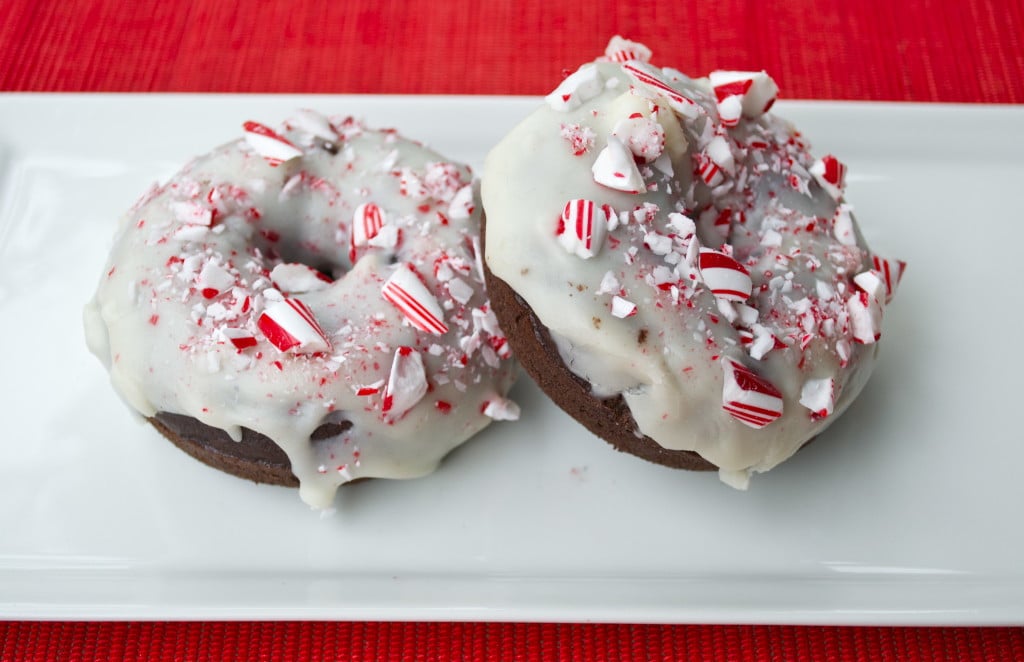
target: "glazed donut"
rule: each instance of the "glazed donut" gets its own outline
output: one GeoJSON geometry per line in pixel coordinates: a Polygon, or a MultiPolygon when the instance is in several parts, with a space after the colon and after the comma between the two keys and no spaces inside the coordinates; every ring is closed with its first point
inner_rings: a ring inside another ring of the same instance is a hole
{"type": "Polygon", "coordinates": [[[516,419],[519,410],[506,396],[517,370],[484,289],[478,230],[481,213],[470,170],[390,130],[370,130],[357,121],[301,111],[277,131],[252,121],[244,124],[244,136],[194,160],[167,183],[148,192],[124,217],[94,298],[84,310],[88,346],[108,367],[113,385],[126,402],[183,449],[222,470],[259,481],[299,486],[301,498],[314,507],[328,507],[339,484],[366,477],[408,478],[430,473],[447,453],[495,419],[516,419]]]}
{"type": "Polygon", "coordinates": [[[508,134],[487,156],[481,192],[486,212],[485,253],[492,304],[522,365],[559,405],[617,448],[659,463],[687,469],[718,469],[724,482],[745,489],[751,474],[775,467],[835,420],[863,388],[875,363],[883,309],[903,273],[904,263],[870,254],[844,197],[845,166],[831,155],[815,160],[805,139],[791,125],[768,112],[778,89],[764,72],[714,72],[706,79],[692,79],[675,70],[650,65],[651,50],[616,36],[603,56],[570,74],[535,112],[508,134]]]}

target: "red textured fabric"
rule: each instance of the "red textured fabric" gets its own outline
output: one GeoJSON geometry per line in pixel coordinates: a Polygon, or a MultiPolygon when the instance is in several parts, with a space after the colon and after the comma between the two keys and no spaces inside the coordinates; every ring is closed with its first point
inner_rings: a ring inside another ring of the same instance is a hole
{"type": "MultiPolygon", "coordinates": [[[[402,0],[349,0],[333,2],[178,0],[170,2],[104,0],[7,0],[0,12],[0,91],[308,92],[327,93],[536,94],[549,92],[563,71],[597,55],[615,32],[655,46],[657,60],[695,74],[718,68],[767,68],[788,98],[1024,103],[1024,4],[1015,1],[863,0],[856,2],[797,0],[778,5],[757,0],[677,0],[645,3],[616,0],[509,0],[409,3],[402,0]]],[[[24,623],[0,623],[0,660],[156,660],[602,660],[827,660],[837,662],[868,660],[1024,660],[1024,630],[1007,628],[888,628],[406,623],[24,623]]]]}
{"type": "Polygon", "coordinates": [[[332,2],[177,0],[173,2],[98,0],[8,0],[0,17],[0,89],[43,91],[157,91],[538,94],[548,92],[564,67],[574,67],[600,53],[610,35],[617,32],[654,46],[658,60],[697,74],[716,68],[765,68],[778,80],[786,98],[805,98],[1024,103],[1024,3],[1012,1],[862,0],[855,2],[796,0],[784,3],[735,0],[674,0],[670,2],[623,2],[616,0],[505,0],[408,3],[403,0],[351,0],[332,2]]]}
{"type": "Polygon", "coordinates": [[[89,624],[0,623],[0,661],[49,662],[59,660],[122,662],[133,660],[163,661],[348,660],[355,662],[379,660],[418,662],[426,660],[537,661],[571,662],[643,660],[727,662],[785,662],[804,659],[837,662],[904,660],[915,661],[1010,662],[1024,659],[1024,629],[945,628],[941,629],[712,626],[592,625],[425,623],[133,623],[89,624]]]}

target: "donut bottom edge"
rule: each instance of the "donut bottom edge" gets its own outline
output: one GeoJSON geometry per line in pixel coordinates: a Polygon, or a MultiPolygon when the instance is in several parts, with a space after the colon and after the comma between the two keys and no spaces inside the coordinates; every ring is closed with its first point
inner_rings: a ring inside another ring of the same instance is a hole
{"type": "MultiPolygon", "coordinates": [[[[508,342],[524,370],[553,402],[593,434],[607,442],[618,451],[630,454],[653,463],[673,468],[695,471],[717,471],[718,467],[695,452],[666,449],[648,436],[638,436],[636,422],[622,396],[606,399],[594,397],[589,391],[589,384],[569,370],[562,360],[546,326],[541,322],[532,309],[507,283],[492,273],[484,260],[483,269],[491,306],[499,320],[508,342]]],[[[482,228],[481,243],[485,242],[485,232],[482,228]]]]}
{"type": "Polygon", "coordinates": [[[236,477],[260,483],[289,487],[299,487],[299,480],[293,475],[287,455],[270,438],[243,427],[243,437],[241,441],[235,441],[224,431],[205,424],[192,417],[164,412],[160,412],[146,420],[159,432],[181,450],[195,459],[213,468],[236,477]]]}

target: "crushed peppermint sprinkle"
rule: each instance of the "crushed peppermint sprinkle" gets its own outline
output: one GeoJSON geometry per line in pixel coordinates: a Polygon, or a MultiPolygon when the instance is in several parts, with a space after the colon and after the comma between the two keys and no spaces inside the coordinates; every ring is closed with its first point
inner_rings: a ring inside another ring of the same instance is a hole
{"type": "Polygon", "coordinates": [[[511,421],[518,420],[520,416],[520,407],[514,402],[508,399],[497,396],[494,396],[484,403],[482,410],[483,414],[489,417],[493,420],[506,421],[511,421]]]}
{"type": "Polygon", "coordinates": [[[274,267],[270,273],[270,278],[280,291],[292,293],[304,293],[318,291],[329,287],[331,280],[320,272],[304,264],[298,263],[281,263],[274,267]]]}
{"type": "Polygon", "coordinates": [[[419,274],[410,263],[397,267],[382,288],[382,296],[399,310],[408,322],[420,330],[438,335],[442,335],[448,332],[448,327],[445,323],[443,312],[435,297],[427,288],[419,274]]]}
{"type": "Polygon", "coordinates": [[[722,400],[724,410],[738,421],[752,428],[763,428],[781,416],[783,412],[783,397],[776,387],[741,364],[729,358],[723,358],[721,362],[725,379],[722,400]]]}
{"type": "Polygon", "coordinates": [[[667,100],[669,105],[675,112],[688,119],[695,119],[700,111],[696,103],[674,88],[661,72],[654,67],[638,60],[633,60],[623,64],[622,68],[639,84],[644,88],[667,100]]]}
{"type": "Polygon", "coordinates": [[[665,144],[665,130],[660,123],[638,113],[617,122],[611,133],[628,147],[634,156],[648,163],[657,160],[662,154],[665,144]]]}
{"type": "Polygon", "coordinates": [[[562,82],[555,90],[545,97],[545,101],[556,111],[567,112],[577,109],[586,101],[599,95],[604,89],[604,79],[597,67],[591,64],[585,64],[566,78],[562,82]]]}
{"type": "Polygon", "coordinates": [[[271,165],[275,167],[287,161],[302,156],[303,152],[286,138],[263,125],[253,121],[246,121],[243,126],[245,133],[245,140],[253,149],[271,165]]]}
{"type": "Polygon", "coordinates": [[[833,199],[838,200],[842,197],[845,187],[845,182],[847,167],[832,155],[827,155],[814,163],[809,170],[810,173],[824,190],[826,190],[833,199]]]}
{"type": "Polygon", "coordinates": [[[622,319],[636,315],[638,311],[636,304],[628,300],[617,295],[612,297],[611,308],[611,314],[616,317],[622,319]]]}
{"type": "Polygon", "coordinates": [[[652,56],[651,50],[643,44],[635,42],[625,39],[618,35],[614,35],[610,40],[605,51],[605,58],[610,61],[615,62],[627,62],[633,60],[638,60],[644,62],[649,62],[652,56]]]}
{"type": "Polygon", "coordinates": [[[266,338],[282,352],[291,351],[304,354],[330,351],[331,346],[325,334],[308,306],[298,299],[291,298],[271,303],[257,321],[257,325],[266,338]]]}
{"type": "Polygon", "coordinates": [[[411,347],[403,346],[396,349],[394,356],[390,373],[384,392],[382,407],[382,412],[387,413],[392,421],[399,419],[420,401],[428,391],[428,386],[425,369],[420,353],[411,347]]]}
{"type": "Polygon", "coordinates": [[[773,79],[766,72],[714,71],[709,74],[709,79],[714,90],[722,123],[728,127],[737,125],[741,114],[749,119],[755,119],[769,110],[777,98],[778,88],[773,79]]]}
{"type": "Polygon", "coordinates": [[[569,143],[570,149],[575,156],[580,156],[587,153],[593,146],[595,141],[596,135],[593,130],[588,127],[577,124],[563,124],[560,125],[560,136],[569,143]]]}
{"type": "Polygon", "coordinates": [[[593,179],[601,185],[617,190],[630,193],[638,193],[645,189],[644,180],[630,150],[614,135],[609,135],[606,146],[599,154],[592,167],[593,179]]]}
{"type": "Polygon", "coordinates": [[[556,235],[558,241],[566,251],[584,259],[592,258],[599,253],[604,245],[608,223],[606,211],[589,200],[577,199],[566,202],[559,220],[556,235]]]}
{"type": "Polygon", "coordinates": [[[701,248],[699,254],[699,263],[700,271],[705,283],[716,297],[720,297],[731,301],[744,302],[749,298],[752,292],[752,281],[748,270],[734,259],[722,252],[701,248]]]}
{"type": "Polygon", "coordinates": [[[824,378],[808,379],[801,387],[800,404],[810,410],[813,416],[820,418],[825,418],[833,413],[835,404],[835,380],[829,376],[824,378]]]}

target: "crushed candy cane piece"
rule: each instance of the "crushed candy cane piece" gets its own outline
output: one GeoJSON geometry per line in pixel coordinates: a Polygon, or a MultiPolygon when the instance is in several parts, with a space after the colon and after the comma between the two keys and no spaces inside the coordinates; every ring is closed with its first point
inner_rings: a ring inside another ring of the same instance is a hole
{"type": "Polygon", "coordinates": [[[188,225],[194,225],[208,227],[212,225],[213,221],[213,210],[210,208],[198,202],[190,201],[176,201],[170,203],[169,207],[172,211],[179,222],[188,225]]]}
{"type": "Polygon", "coordinates": [[[906,269],[907,263],[901,260],[886,259],[876,255],[873,255],[872,260],[875,270],[880,273],[884,281],[886,290],[885,303],[888,304],[892,299],[906,269]]]}
{"type": "Polygon", "coordinates": [[[410,347],[402,346],[395,351],[390,374],[383,394],[382,411],[389,414],[391,419],[397,419],[401,417],[416,405],[428,391],[428,385],[424,365],[420,353],[410,347]]]}
{"type": "Polygon", "coordinates": [[[374,238],[385,224],[386,218],[384,213],[376,203],[367,202],[359,205],[355,210],[353,216],[351,238],[350,243],[352,247],[360,247],[368,245],[369,240],[374,238]]]}
{"type": "Polygon", "coordinates": [[[699,254],[699,267],[701,275],[705,283],[715,296],[733,301],[744,302],[750,297],[752,290],[752,281],[748,270],[733,258],[721,252],[701,247],[699,254]]]}
{"type": "Polygon", "coordinates": [[[735,163],[733,154],[725,137],[721,136],[717,136],[708,143],[704,151],[710,159],[725,172],[732,176],[735,172],[735,163]]]}
{"type": "Polygon", "coordinates": [[[407,264],[398,266],[382,287],[382,296],[399,310],[410,324],[420,330],[438,335],[442,335],[448,331],[441,308],[433,294],[429,291],[412,265],[407,264]]]}
{"type": "Polygon", "coordinates": [[[258,345],[257,338],[250,332],[244,329],[232,328],[222,328],[221,332],[225,338],[231,342],[234,347],[240,351],[258,345]]]}
{"type": "Polygon", "coordinates": [[[837,241],[846,246],[855,246],[857,243],[857,239],[852,216],[853,206],[844,203],[837,206],[833,217],[833,234],[837,241]]]}
{"type": "Polygon", "coordinates": [[[826,190],[833,199],[838,200],[842,197],[845,187],[845,180],[847,169],[845,165],[832,155],[827,155],[817,161],[810,167],[809,171],[822,188],[826,190]]]}
{"type": "Polygon", "coordinates": [[[472,185],[465,185],[459,189],[452,198],[448,210],[448,216],[452,219],[466,219],[470,217],[475,208],[475,204],[472,185]]]}
{"type": "Polygon", "coordinates": [[[742,115],[752,119],[756,119],[771,108],[778,96],[778,88],[774,80],[765,72],[713,71],[708,76],[718,101],[720,117],[723,115],[723,103],[729,102],[726,109],[729,117],[733,117],[735,102],[729,99],[739,99],[742,115]]]}
{"type": "Polygon", "coordinates": [[[593,178],[599,184],[617,190],[630,193],[638,193],[645,189],[644,181],[631,152],[619,139],[613,136],[609,136],[606,147],[599,154],[592,167],[593,178]]]}
{"type": "Polygon", "coordinates": [[[618,318],[625,318],[633,316],[637,314],[637,307],[634,303],[617,295],[613,297],[611,304],[611,311],[612,315],[618,318]]]}
{"type": "Polygon", "coordinates": [[[211,299],[219,294],[228,290],[235,284],[235,278],[228,270],[213,260],[210,260],[205,263],[198,275],[197,280],[197,285],[205,299],[211,299]]]}
{"type": "Polygon", "coordinates": [[[833,413],[835,404],[835,384],[833,378],[808,379],[801,388],[800,404],[810,410],[815,417],[824,418],[833,413]]]}
{"type": "Polygon", "coordinates": [[[588,152],[593,146],[596,136],[593,130],[588,127],[582,126],[578,124],[562,124],[560,127],[560,136],[569,143],[570,148],[575,156],[580,156],[588,152]]]}
{"type": "Polygon", "coordinates": [[[609,61],[616,62],[627,62],[633,60],[638,60],[644,62],[649,62],[652,56],[651,50],[643,44],[635,42],[625,39],[618,35],[614,35],[610,40],[605,50],[605,56],[609,61]]]}
{"type": "Polygon", "coordinates": [[[322,290],[328,287],[331,282],[324,274],[304,264],[298,263],[282,263],[275,266],[270,273],[270,278],[281,291],[293,293],[304,293],[322,290]]]}
{"type": "Polygon", "coordinates": [[[664,149],[665,143],[665,131],[659,122],[641,115],[637,115],[618,121],[612,131],[612,135],[624,143],[635,156],[649,163],[654,161],[660,157],[664,149]]]}
{"type": "Polygon", "coordinates": [[[272,166],[277,166],[292,159],[302,156],[303,152],[287,139],[265,126],[253,121],[248,121],[243,124],[246,142],[262,157],[272,166]]]}
{"type": "Polygon", "coordinates": [[[781,417],[783,410],[783,400],[781,392],[772,384],[741,364],[725,356],[721,362],[724,374],[724,381],[722,401],[724,410],[743,424],[756,429],[762,428],[781,417]]]}
{"type": "Polygon", "coordinates": [[[466,304],[474,293],[473,288],[460,278],[454,277],[448,280],[446,284],[450,295],[457,301],[462,304],[466,304]]]}
{"type": "Polygon", "coordinates": [[[483,414],[489,417],[493,420],[504,420],[511,421],[518,420],[521,412],[519,406],[514,402],[508,399],[496,396],[487,401],[482,408],[483,414]]]}
{"type": "Polygon", "coordinates": [[[620,283],[612,271],[607,271],[602,278],[601,282],[597,291],[597,294],[608,294],[618,292],[620,288],[620,283]]]}
{"type": "Polygon", "coordinates": [[[560,218],[557,233],[557,239],[566,251],[584,259],[588,259],[598,254],[601,250],[605,240],[608,222],[606,212],[592,201],[581,199],[567,201],[560,218]]]}
{"type": "Polygon", "coordinates": [[[682,116],[689,119],[694,119],[700,114],[696,103],[675,89],[671,85],[656,68],[641,61],[633,60],[623,64],[622,68],[637,82],[644,88],[666,99],[673,110],[682,116]]]}
{"type": "Polygon", "coordinates": [[[330,351],[331,346],[325,334],[308,306],[298,299],[288,298],[270,303],[257,321],[257,326],[272,344],[284,353],[291,350],[297,353],[310,353],[330,351]]]}
{"type": "Polygon", "coordinates": [[[563,80],[556,89],[545,97],[545,101],[556,111],[568,112],[579,108],[583,102],[599,95],[604,89],[604,80],[597,67],[592,64],[587,64],[582,66],[563,80]]]}
{"type": "Polygon", "coordinates": [[[862,344],[872,344],[881,338],[881,324],[883,311],[881,302],[864,291],[856,291],[846,300],[846,306],[849,317],[850,329],[853,339],[862,344]]]}

